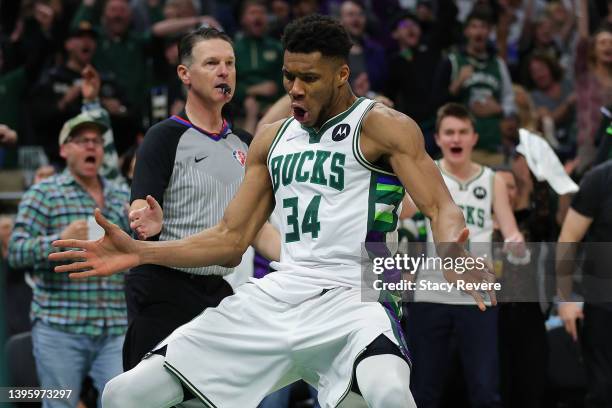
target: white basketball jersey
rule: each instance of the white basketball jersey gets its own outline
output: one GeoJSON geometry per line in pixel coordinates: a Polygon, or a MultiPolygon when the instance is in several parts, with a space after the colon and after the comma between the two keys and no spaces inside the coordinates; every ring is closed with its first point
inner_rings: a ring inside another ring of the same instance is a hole
{"type": "Polygon", "coordinates": [[[278,271],[253,282],[273,296],[291,303],[297,303],[309,297],[320,294],[322,289],[336,287],[359,287],[361,279],[361,245],[365,242],[385,241],[388,233],[394,233],[397,227],[399,207],[405,191],[399,180],[390,170],[367,161],[360,150],[359,139],[363,119],[376,102],[360,97],[344,112],[328,120],[318,131],[303,126],[293,118],[287,119],[280,128],[270,148],[267,162],[276,200],[276,212],[281,216],[280,231],[282,245],[280,262],[273,262],[271,266],[278,271]]]}
{"type": "MultiPolygon", "coordinates": [[[[443,170],[439,161],[436,162],[440,170],[446,185],[455,203],[462,209],[466,225],[469,230],[469,241],[468,248],[473,255],[491,258],[491,246],[493,230],[493,223],[492,212],[495,172],[487,166],[481,166],[480,171],[468,181],[461,181],[443,170]]],[[[449,293],[438,291],[424,291],[418,290],[415,295],[415,301],[457,304],[474,303],[471,296],[456,290],[449,293]]],[[[422,270],[419,274],[419,279],[426,279],[432,282],[442,283],[447,282],[440,271],[430,271],[422,270]]],[[[434,241],[430,222],[427,218],[427,239],[431,246],[434,241]]]]}

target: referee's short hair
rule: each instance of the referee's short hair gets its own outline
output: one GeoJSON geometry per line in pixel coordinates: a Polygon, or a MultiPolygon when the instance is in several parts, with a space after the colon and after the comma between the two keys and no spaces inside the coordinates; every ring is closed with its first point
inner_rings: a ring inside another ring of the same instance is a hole
{"type": "Polygon", "coordinates": [[[224,32],[212,27],[206,26],[202,26],[189,32],[182,37],[178,45],[179,59],[179,63],[188,66],[192,63],[192,51],[194,46],[201,41],[215,39],[220,39],[228,42],[233,48],[233,43],[230,37],[224,32]]]}

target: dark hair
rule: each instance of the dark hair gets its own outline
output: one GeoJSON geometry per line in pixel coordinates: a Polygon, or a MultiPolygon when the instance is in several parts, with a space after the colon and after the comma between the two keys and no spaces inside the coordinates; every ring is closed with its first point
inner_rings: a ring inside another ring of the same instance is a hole
{"type": "Polygon", "coordinates": [[[591,67],[596,63],[595,46],[597,36],[602,33],[607,33],[612,34],[612,24],[605,22],[603,22],[592,35],[589,40],[588,61],[591,67]]]}
{"type": "Polygon", "coordinates": [[[233,46],[232,40],[227,34],[212,27],[200,27],[188,33],[182,37],[178,45],[179,59],[179,64],[189,65],[191,61],[193,47],[200,41],[215,39],[220,39],[226,41],[233,46]]]}
{"type": "Polygon", "coordinates": [[[436,134],[439,131],[440,125],[443,119],[447,117],[453,117],[464,120],[468,120],[472,125],[475,129],[475,119],[469,111],[464,105],[457,103],[447,103],[438,109],[437,114],[435,130],[436,130],[436,134]]]}
{"type": "Polygon", "coordinates": [[[487,6],[480,6],[482,7],[475,8],[469,13],[465,21],[465,26],[469,25],[472,20],[478,20],[486,23],[491,26],[494,25],[495,19],[492,10],[487,6]]]}
{"type": "Polygon", "coordinates": [[[268,2],[265,0],[245,0],[240,4],[239,13],[239,18],[243,18],[242,17],[249,6],[259,6],[264,7],[267,12],[268,8],[268,2]]]}
{"type": "MultiPolygon", "coordinates": [[[[563,70],[558,61],[558,60],[549,54],[542,52],[534,52],[529,59],[528,69],[533,61],[538,61],[542,63],[547,66],[554,81],[558,82],[562,80],[563,76],[563,70]]],[[[527,75],[528,82],[527,84],[529,88],[535,88],[536,86],[531,77],[531,74],[529,70],[529,75],[527,75]]]]}
{"type": "Polygon", "coordinates": [[[348,61],[349,52],[352,46],[352,43],[348,34],[344,28],[338,21],[331,17],[315,14],[301,18],[290,23],[285,29],[282,41],[285,50],[294,53],[307,53],[320,52],[323,56],[340,58],[344,61],[348,61]]]}

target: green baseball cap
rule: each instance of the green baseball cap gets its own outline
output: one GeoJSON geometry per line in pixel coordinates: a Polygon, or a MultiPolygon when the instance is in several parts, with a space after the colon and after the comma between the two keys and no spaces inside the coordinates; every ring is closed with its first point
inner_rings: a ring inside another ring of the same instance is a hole
{"type": "Polygon", "coordinates": [[[82,112],[82,113],[66,121],[60,132],[59,139],[59,146],[63,145],[75,132],[84,127],[89,126],[93,126],[98,128],[101,134],[105,133],[108,128],[102,121],[102,116],[93,112],[82,112]]]}

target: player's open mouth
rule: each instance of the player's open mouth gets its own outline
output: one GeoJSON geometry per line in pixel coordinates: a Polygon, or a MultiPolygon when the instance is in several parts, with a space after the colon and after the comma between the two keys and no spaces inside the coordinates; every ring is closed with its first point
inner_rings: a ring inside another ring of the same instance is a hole
{"type": "Polygon", "coordinates": [[[309,114],[306,110],[300,107],[296,106],[295,105],[292,109],[294,118],[299,122],[303,123],[303,122],[307,121],[310,115],[309,114]]]}
{"type": "Polygon", "coordinates": [[[463,149],[462,147],[451,147],[450,149],[451,153],[455,154],[459,154],[462,153],[463,149]]]}
{"type": "Polygon", "coordinates": [[[85,158],[85,162],[90,164],[94,164],[96,163],[96,159],[95,156],[88,156],[85,158]]]}

